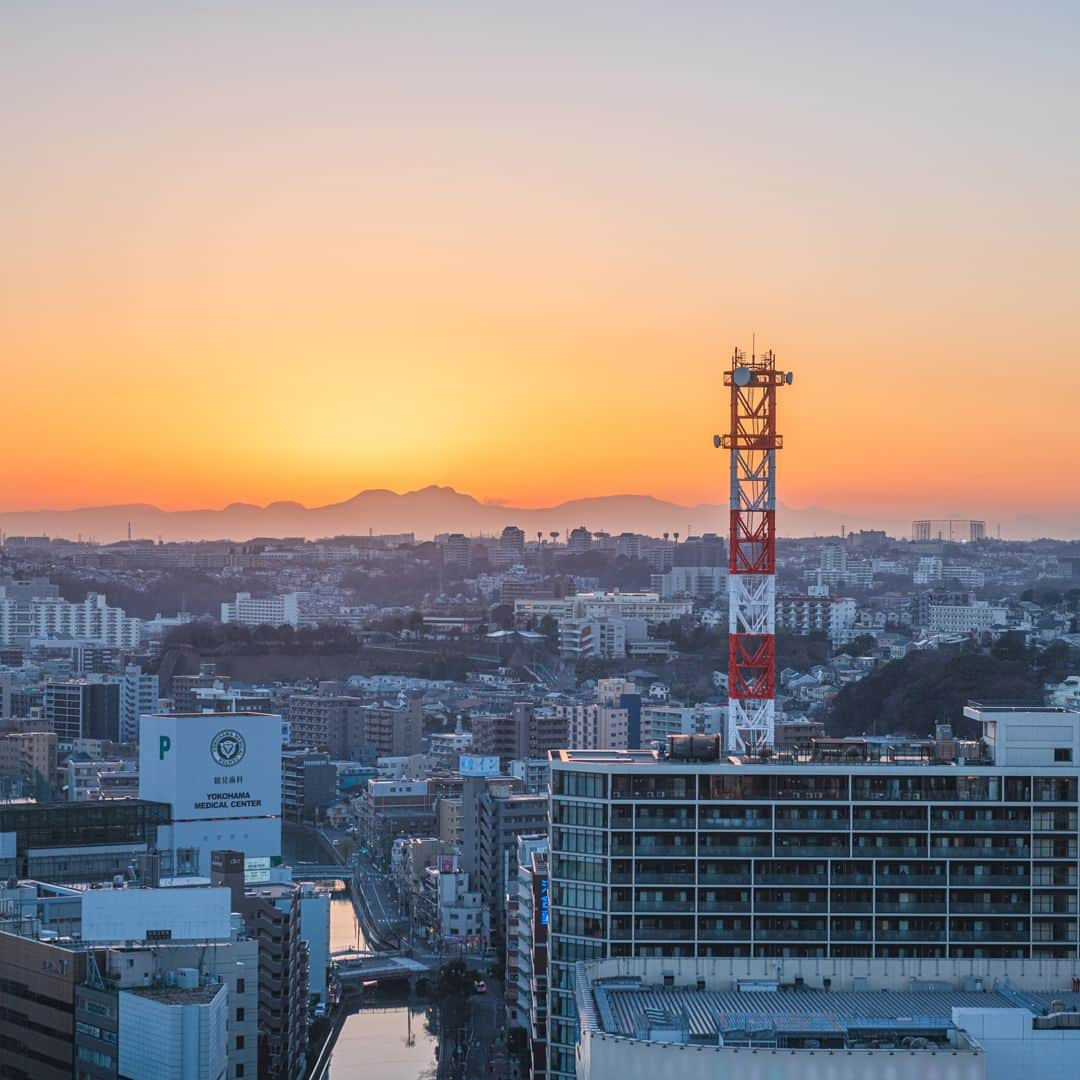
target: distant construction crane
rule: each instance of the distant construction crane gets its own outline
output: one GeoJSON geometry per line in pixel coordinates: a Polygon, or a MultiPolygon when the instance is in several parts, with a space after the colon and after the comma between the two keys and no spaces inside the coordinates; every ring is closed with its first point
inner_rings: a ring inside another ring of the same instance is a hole
{"type": "Polygon", "coordinates": [[[728,594],[729,602],[729,703],[725,743],[727,751],[756,754],[773,746],[775,702],[776,451],[782,448],[782,437],[776,432],[776,389],[793,381],[792,373],[778,370],[773,352],[749,356],[736,348],[728,371],[724,373],[724,385],[730,388],[730,433],[714,436],[714,446],[730,450],[730,524],[728,594]]]}

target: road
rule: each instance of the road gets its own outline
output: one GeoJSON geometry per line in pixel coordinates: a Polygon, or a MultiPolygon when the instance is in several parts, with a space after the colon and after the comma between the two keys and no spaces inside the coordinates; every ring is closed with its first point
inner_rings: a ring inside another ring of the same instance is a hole
{"type": "Polygon", "coordinates": [[[488,993],[471,996],[469,1003],[472,1035],[465,1073],[466,1080],[509,1080],[510,1068],[506,1045],[505,1014],[502,983],[493,978],[487,978],[488,993]]]}
{"type": "Polygon", "coordinates": [[[387,878],[367,861],[358,859],[355,863],[353,880],[355,887],[359,890],[368,918],[377,937],[382,941],[392,945],[396,945],[402,924],[405,920],[399,908],[391,886],[387,878]]]}

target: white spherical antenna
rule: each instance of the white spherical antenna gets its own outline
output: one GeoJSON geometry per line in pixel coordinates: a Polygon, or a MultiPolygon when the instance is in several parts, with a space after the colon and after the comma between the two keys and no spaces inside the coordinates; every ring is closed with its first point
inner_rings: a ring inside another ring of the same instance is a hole
{"type": "Polygon", "coordinates": [[[736,385],[741,387],[746,386],[751,382],[752,376],[751,370],[745,366],[736,367],[733,373],[733,380],[736,385]]]}

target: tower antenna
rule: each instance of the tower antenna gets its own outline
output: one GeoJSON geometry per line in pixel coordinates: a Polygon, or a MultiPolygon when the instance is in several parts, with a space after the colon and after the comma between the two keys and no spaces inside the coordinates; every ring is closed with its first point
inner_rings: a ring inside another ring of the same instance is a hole
{"type": "Polygon", "coordinates": [[[730,527],[728,581],[729,613],[729,697],[725,750],[757,754],[774,744],[775,692],[776,451],[784,444],[776,429],[776,389],[792,382],[792,373],[778,370],[772,350],[757,359],[755,334],[750,361],[739,348],[733,352],[729,370],[724,373],[724,385],[730,388],[730,433],[714,436],[714,446],[730,450],[730,527]]]}

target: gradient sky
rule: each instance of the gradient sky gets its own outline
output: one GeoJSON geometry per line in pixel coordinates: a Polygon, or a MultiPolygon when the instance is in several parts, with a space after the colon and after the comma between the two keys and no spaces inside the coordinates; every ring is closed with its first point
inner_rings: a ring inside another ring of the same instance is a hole
{"type": "Polygon", "coordinates": [[[311,505],[345,498],[364,488],[448,484],[484,498],[534,506],[587,495],[637,491],[688,503],[725,500],[726,473],[710,437],[726,425],[721,373],[734,343],[771,345],[797,377],[781,399],[781,499],[852,513],[962,514],[992,519],[1021,511],[1076,507],[1080,456],[1080,8],[1070,4],[864,4],[617,4],[61,3],[11,0],[0,13],[0,354],[4,433],[0,509],[145,501],[171,509],[292,498],[311,505]]]}

